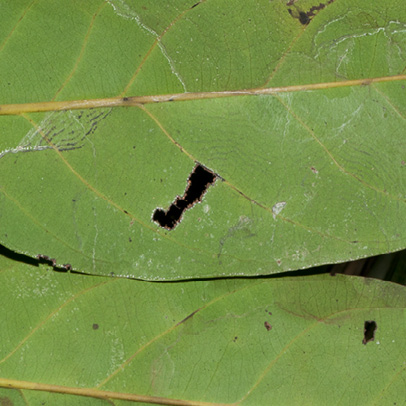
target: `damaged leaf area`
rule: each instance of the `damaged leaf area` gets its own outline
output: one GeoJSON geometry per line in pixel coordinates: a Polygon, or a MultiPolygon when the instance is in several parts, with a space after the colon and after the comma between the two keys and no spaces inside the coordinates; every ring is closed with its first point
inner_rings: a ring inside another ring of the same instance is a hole
{"type": "Polygon", "coordinates": [[[39,405],[43,402],[55,404],[101,404],[95,399],[82,400],[73,394],[94,397],[107,396],[106,404],[117,404],[116,399],[140,401],[144,404],[185,405],[268,405],[270,394],[277,405],[301,404],[304,397],[311,405],[324,405],[327,398],[330,404],[354,404],[354,399],[362,398],[365,405],[402,403],[406,376],[404,363],[406,324],[398,321],[404,319],[406,304],[405,287],[386,282],[353,277],[323,275],[289,278],[237,279],[164,283],[148,283],[120,278],[81,276],[69,273],[58,273],[0,258],[0,295],[2,307],[0,324],[10,326],[1,337],[0,370],[0,397],[13,398],[16,406],[25,403],[39,405]],[[365,320],[373,320],[379,327],[379,335],[365,346],[361,344],[365,320]],[[36,384],[36,390],[25,390],[27,382],[36,384]],[[361,377],[368,385],[353,384],[361,377]],[[57,386],[60,393],[48,393],[57,386]]]}
{"type": "Polygon", "coordinates": [[[52,266],[98,275],[116,275],[151,280],[171,280],[206,277],[270,274],[364,257],[406,248],[406,228],[400,219],[406,218],[406,161],[404,136],[406,128],[406,9],[395,0],[371,4],[370,0],[302,1],[211,2],[207,1],[141,2],[126,0],[93,0],[79,6],[77,2],[25,1],[3,3],[0,32],[0,243],[12,250],[35,258],[52,259],[52,266]],[[189,201],[187,181],[197,163],[211,173],[199,193],[189,201]]]}
{"type": "Polygon", "coordinates": [[[165,209],[158,208],[154,211],[152,219],[162,227],[171,230],[176,227],[181,220],[183,215],[186,210],[192,207],[197,203],[201,201],[208,187],[215,182],[216,175],[206,168],[199,164],[197,164],[191,174],[188,180],[188,185],[183,197],[178,196],[166,211],[165,209]]]}

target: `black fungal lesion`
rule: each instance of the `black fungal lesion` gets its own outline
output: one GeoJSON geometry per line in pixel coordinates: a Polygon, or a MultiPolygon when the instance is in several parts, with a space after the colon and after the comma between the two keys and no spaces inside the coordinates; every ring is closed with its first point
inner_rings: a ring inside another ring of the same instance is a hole
{"type": "Polygon", "coordinates": [[[298,19],[302,25],[306,25],[310,22],[310,18],[307,14],[307,13],[303,11],[299,11],[294,9],[290,9],[289,7],[288,11],[290,15],[294,18],[298,19]]]}
{"type": "Polygon", "coordinates": [[[289,14],[294,18],[299,20],[302,25],[308,25],[316,14],[335,1],[336,0],[329,0],[319,4],[311,7],[308,11],[301,10],[294,4],[296,0],[291,0],[287,2],[287,6],[294,6],[294,8],[288,8],[289,14]]]}
{"type": "Polygon", "coordinates": [[[163,228],[170,230],[174,229],[181,220],[185,211],[189,209],[202,200],[203,197],[209,186],[215,182],[217,175],[209,169],[198,163],[197,163],[188,179],[188,183],[184,194],[182,197],[178,196],[167,210],[158,207],[154,212],[152,218],[153,221],[163,228]]]}
{"type": "Polygon", "coordinates": [[[201,2],[202,1],[200,1],[196,3],[189,8],[192,9],[199,5],[201,2]]]}
{"type": "Polygon", "coordinates": [[[365,346],[368,342],[373,341],[374,341],[375,336],[375,332],[377,329],[377,325],[375,321],[371,320],[369,321],[365,321],[364,326],[364,337],[362,341],[362,342],[365,346]]]}

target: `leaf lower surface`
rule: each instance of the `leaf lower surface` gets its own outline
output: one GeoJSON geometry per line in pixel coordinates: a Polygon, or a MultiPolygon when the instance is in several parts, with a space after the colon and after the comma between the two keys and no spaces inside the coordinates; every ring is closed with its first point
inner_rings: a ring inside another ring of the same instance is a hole
{"type": "Polygon", "coordinates": [[[82,272],[103,275],[114,274],[149,280],[169,280],[225,276],[269,274],[369,256],[405,248],[406,184],[405,125],[406,103],[405,91],[406,10],[394,0],[372,5],[370,1],[336,0],[314,13],[306,26],[296,17],[301,10],[308,12],[316,5],[306,0],[289,6],[280,1],[174,1],[163,4],[120,0],[76,2],[45,1],[3,2],[0,35],[0,113],[11,103],[31,103],[32,112],[0,117],[0,164],[2,173],[0,187],[0,242],[11,249],[32,256],[45,255],[82,272]],[[187,180],[197,161],[219,175],[214,185],[208,189],[201,202],[185,212],[182,221],[170,232],[151,220],[155,209],[166,208],[187,189],[187,180]],[[166,95],[190,93],[191,100],[94,109],[93,98],[166,95]],[[88,99],[88,109],[60,111],[35,112],[40,103],[88,99]],[[253,88],[252,95],[223,97],[225,92],[253,88]],[[263,89],[297,86],[269,94],[259,94],[263,89]],[[199,99],[199,92],[211,92],[208,99],[199,99]],[[366,79],[351,86],[349,81],[366,79]]]}
{"type": "Polygon", "coordinates": [[[355,277],[320,275],[304,277],[245,279],[234,278],[222,280],[161,283],[53,272],[45,266],[35,267],[1,257],[0,276],[0,303],[2,310],[0,320],[0,387],[12,382],[11,389],[0,389],[0,399],[19,405],[36,405],[44,401],[55,404],[105,405],[128,403],[113,397],[104,400],[95,398],[90,391],[96,389],[100,394],[110,391],[133,400],[132,395],[145,396],[155,405],[157,397],[163,398],[162,405],[178,398],[180,405],[215,405],[224,404],[247,405],[283,404],[312,405],[336,404],[385,405],[402,404],[404,398],[405,362],[405,287],[393,283],[355,277]],[[377,326],[373,340],[363,344],[365,321],[374,321],[377,326]],[[49,392],[43,385],[58,385],[91,397],[75,396],[62,389],[59,394],[49,392]],[[25,390],[25,380],[38,385],[37,390],[25,390]]]}

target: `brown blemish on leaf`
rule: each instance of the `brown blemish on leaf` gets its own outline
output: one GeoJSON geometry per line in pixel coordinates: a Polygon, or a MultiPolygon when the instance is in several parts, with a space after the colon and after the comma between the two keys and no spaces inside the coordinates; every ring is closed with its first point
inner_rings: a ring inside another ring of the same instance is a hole
{"type": "Polygon", "coordinates": [[[95,322],[92,326],[93,330],[98,330],[99,329],[99,325],[96,323],[95,322]]]}
{"type": "Polygon", "coordinates": [[[179,325],[184,323],[185,322],[189,319],[193,317],[197,312],[201,310],[201,308],[200,308],[196,310],[190,314],[185,318],[183,320],[176,324],[176,326],[180,326],[179,325]]]}
{"type": "Polygon", "coordinates": [[[364,326],[364,337],[362,341],[363,344],[365,345],[369,342],[374,340],[375,331],[377,330],[377,325],[375,321],[371,320],[369,321],[365,321],[364,326]]]}
{"type": "Polygon", "coordinates": [[[12,400],[10,398],[6,397],[0,397],[0,406],[13,406],[14,404],[12,400]]]}
{"type": "Polygon", "coordinates": [[[268,331],[269,331],[273,328],[272,327],[269,322],[265,321],[264,324],[264,325],[267,330],[268,331]]]}

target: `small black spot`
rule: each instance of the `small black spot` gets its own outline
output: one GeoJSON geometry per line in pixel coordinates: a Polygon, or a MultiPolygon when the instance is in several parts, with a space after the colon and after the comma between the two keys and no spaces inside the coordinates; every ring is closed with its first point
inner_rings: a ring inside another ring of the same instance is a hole
{"type": "Polygon", "coordinates": [[[298,19],[301,24],[303,25],[307,25],[311,20],[308,13],[301,11],[293,10],[289,8],[288,11],[290,15],[294,18],[298,19]]]}
{"type": "Polygon", "coordinates": [[[236,342],[238,338],[238,336],[235,336],[233,340],[233,342],[236,342]]]}
{"type": "Polygon", "coordinates": [[[377,325],[375,321],[371,320],[369,321],[365,321],[364,326],[364,339],[363,337],[362,343],[365,345],[369,342],[374,340],[374,336],[375,332],[377,329],[377,325]]]}
{"type": "Polygon", "coordinates": [[[98,330],[99,329],[99,325],[96,323],[95,322],[92,326],[93,330],[98,330]]]}
{"type": "Polygon", "coordinates": [[[307,25],[310,21],[310,19],[305,12],[301,11],[299,13],[299,20],[302,25],[307,25]]]}
{"type": "Polygon", "coordinates": [[[199,164],[197,164],[188,179],[188,185],[182,198],[179,195],[167,210],[160,208],[156,209],[153,214],[152,220],[158,223],[162,227],[171,231],[180,221],[184,212],[202,200],[204,194],[209,186],[215,182],[217,175],[211,171],[199,164]]]}
{"type": "Polygon", "coordinates": [[[198,2],[192,6],[191,9],[192,9],[199,5],[201,3],[199,2],[198,2]]]}
{"type": "Polygon", "coordinates": [[[131,237],[129,237],[129,241],[131,244],[132,240],[131,237]]]}
{"type": "Polygon", "coordinates": [[[125,210],[123,210],[124,213],[128,215],[129,213],[125,210]]]}
{"type": "Polygon", "coordinates": [[[128,97],[124,97],[122,98],[123,102],[128,102],[129,100],[129,98],[128,97]]]}

